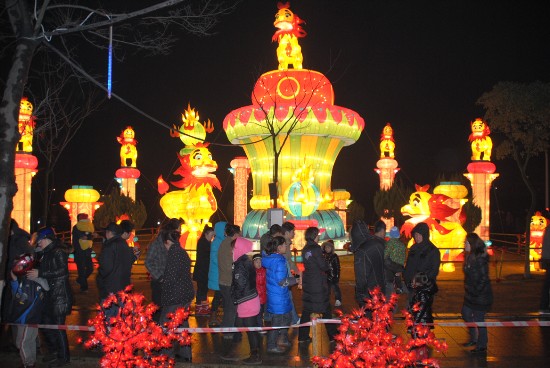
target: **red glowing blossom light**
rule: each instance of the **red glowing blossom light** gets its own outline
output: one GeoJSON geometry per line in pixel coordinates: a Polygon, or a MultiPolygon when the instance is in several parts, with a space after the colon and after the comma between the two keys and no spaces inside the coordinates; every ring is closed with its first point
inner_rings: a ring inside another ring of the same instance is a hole
{"type": "Polygon", "coordinates": [[[379,288],[375,288],[371,293],[371,299],[366,299],[365,307],[353,310],[350,314],[341,314],[341,324],[339,328],[339,334],[335,336],[336,346],[334,352],[327,358],[316,356],[312,358],[312,362],[319,367],[326,368],[330,367],[343,368],[368,367],[393,367],[397,368],[412,367],[439,367],[438,363],[434,358],[429,358],[424,354],[428,346],[432,346],[439,351],[447,351],[447,344],[436,339],[429,326],[423,325],[415,325],[409,312],[403,312],[406,318],[406,324],[414,337],[405,342],[402,337],[393,337],[391,330],[393,323],[393,311],[397,303],[398,296],[394,293],[388,302],[379,288]],[[373,317],[367,318],[364,311],[371,311],[373,317]]]}
{"type": "Polygon", "coordinates": [[[175,360],[162,353],[162,349],[170,349],[174,342],[184,345],[190,345],[191,337],[186,331],[178,332],[178,327],[189,317],[189,309],[180,308],[174,313],[168,316],[170,320],[164,326],[160,326],[153,321],[153,313],[159,309],[154,303],[144,305],[145,298],[143,294],[132,292],[133,285],[129,285],[125,290],[110,296],[98,307],[98,314],[88,321],[88,326],[93,326],[95,330],[88,340],[83,345],[89,349],[100,347],[105,352],[100,361],[100,367],[175,367],[175,360]],[[104,310],[117,305],[119,309],[115,317],[107,318],[104,310]]]}

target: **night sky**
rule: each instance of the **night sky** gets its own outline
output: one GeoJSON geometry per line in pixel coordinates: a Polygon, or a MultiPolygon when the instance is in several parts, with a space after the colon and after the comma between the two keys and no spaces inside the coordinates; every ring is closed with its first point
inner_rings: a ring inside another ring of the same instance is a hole
{"type": "MultiPolygon", "coordinates": [[[[332,180],[332,189],[345,188],[367,209],[366,221],[373,222],[372,197],[379,186],[379,179],[374,170],[379,153],[378,144],[382,128],[388,121],[393,125],[396,142],[396,156],[401,170],[398,174],[407,185],[431,184],[433,189],[437,175],[464,173],[470,160],[469,123],[485,113],[475,101],[500,81],[529,82],[550,82],[550,7],[542,1],[361,1],[291,0],[291,9],[306,22],[307,37],[300,39],[304,60],[304,68],[323,72],[333,84],[336,104],[356,111],[365,119],[366,127],[357,143],[343,149],[336,162],[332,180]]],[[[169,125],[181,125],[180,115],[189,103],[198,110],[202,121],[209,119],[215,124],[215,131],[207,137],[214,157],[219,166],[217,174],[225,192],[216,192],[220,208],[224,213],[233,191],[232,178],[227,169],[232,158],[244,155],[242,148],[222,146],[229,144],[222,126],[223,118],[234,109],[251,104],[252,86],[261,73],[277,69],[276,44],[271,42],[276,1],[249,0],[241,2],[233,13],[220,19],[213,36],[198,37],[182,33],[172,53],[167,56],[147,57],[127,51],[122,62],[116,60],[113,70],[113,91],[152,116],[169,125]]],[[[134,127],[138,144],[138,164],[142,177],[137,185],[137,197],[146,204],[149,216],[146,225],[152,226],[163,217],[158,201],[156,178],[162,174],[166,179],[178,165],[176,153],[182,146],[181,140],[169,137],[169,131],[115,100],[110,100],[84,124],[57,168],[55,176],[56,202],[62,201],[62,193],[72,185],[90,185],[104,193],[115,184],[112,177],[119,166],[119,145],[115,139],[128,124],[134,127]]],[[[513,160],[498,161],[492,158],[502,176],[494,184],[498,188],[492,203],[492,210],[500,209],[522,215],[529,202],[513,160]]],[[[537,189],[540,210],[544,204],[544,161],[542,157],[532,161],[529,171],[537,189]]],[[[106,74],[107,55],[97,51],[92,59],[80,62],[91,72],[106,74]]],[[[216,221],[224,216],[219,212],[211,220],[216,221]]],[[[498,136],[492,135],[494,143],[498,144],[498,136]]],[[[41,181],[38,173],[35,183],[41,181]]]]}

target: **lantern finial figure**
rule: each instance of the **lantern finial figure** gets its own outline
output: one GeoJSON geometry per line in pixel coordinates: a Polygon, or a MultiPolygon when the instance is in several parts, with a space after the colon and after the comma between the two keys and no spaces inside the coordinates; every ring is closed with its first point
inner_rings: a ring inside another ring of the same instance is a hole
{"type": "Polygon", "coordinates": [[[135,133],[132,127],[128,126],[121,134],[116,140],[122,145],[120,150],[121,166],[124,167],[137,167],[137,147],[136,149],[137,140],[135,140],[135,133]]]}
{"type": "Polygon", "coordinates": [[[472,133],[469,137],[469,141],[471,142],[472,155],[471,160],[474,161],[490,161],[492,148],[492,141],[489,136],[490,130],[488,126],[481,118],[477,118],[475,121],[471,122],[471,129],[472,133]]]}
{"type": "Polygon", "coordinates": [[[34,117],[32,114],[33,110],[33,106],[26,97],[22,97],[20,104],[20,109],[18,121],[18,125],[20,136],[20,140],[17,146],[17,151],[28,152],[32,152],[33,133],[35,125],[34,117]]]}
{"type": "Polygon", "coordinates": [[[191,152],[196,144],[204,142],[207,133],[213,132],[214,128],[212,123],[209,119],[203,123],[200,122],[200,118],[198,112],[188,104],[188,108],[181,114],[183,123],[179,129],[174,124],[170,134],[171,136],[177,138],[178,136],[185,146],[179,153],[183,156],[191,152]]]}
{"type": "Polygon", "coordinates": [[[302,69],[303,58],[300,45],[299,47],[298,38],[305,37],[307,33],[300,26],[305,22],[301,19],[289,9],[290,5],[288,2],[283,4],[280,1],[277,5],[279,10],[275,16],[274,26],[278,29],[272,37],[273,42],[278,41],[279,45],[277,49],[277,56],[279,64],[278,69],[283,70],[288,69],[290,63],[294,69],[302,69]]]}
{"type": "Polygon", "coordinates": [[[388,157],[393,158],[395,157],[394,153],[395,145],[393,135],[393,130],[390,124],[391,123],[387,123],[382,132],[380,142],[380,158],[388,157]]]}

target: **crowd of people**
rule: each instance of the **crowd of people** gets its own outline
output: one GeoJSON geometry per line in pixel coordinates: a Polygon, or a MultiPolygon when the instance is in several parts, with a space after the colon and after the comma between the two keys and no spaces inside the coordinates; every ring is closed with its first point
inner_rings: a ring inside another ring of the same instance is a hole
{"type": "MultiPolygon", "coordinates": [[[[309,227],[304,231],[305,245],[301,251],[302,267],[298,267],[291,253],[296,227],[290,222],[272,225],[260,240],[260,251],[253,251],[253,242],[242,237],[239,226],[225,222],[217,222],[213,228],[206,226],[197,244],[197,255],[193,274],[191,270],[192,263],[187,251],[180,246],[181,222],[171,218],[159,228],[158,234],[148,248],[145,265],[150,276],[152,301],[160,307],[154,320],[161,324],[166,322],[169,314],[180,308],[189,308],[195,299],[195,315],[210,316],[208,323],[210,327],[283,327],[267,330],[267,354],[283,354],[291,347],[288,329],[297,324],[309,322],[314,314],[324,318],[332,318],[331,293],[334,293],[334,308],[342,305],[342,295],[339,285],[341,264],[332,239],[319,244],[323,229],[309,227]],[[297,313],[291,289],[295,287],[302,289],[301,316],[297,313]],[[213,297],[210,305],[208,296],[209,291],[213,297]],[[224,311],[220,321],[220,305],[224,311]]],[[[7,278],[10,282],[3,302],[3,320],[22,325],[12,326],[13,340],[19,352],[24,367],[35,367],[38,330],[28,324],[63,325],[73,305],[73,293],[69,281],[68,258],[70,250],[58,238],[52,228],[42,228],[31,237],[12,220],[8,250],[7,278]]],[[[393,294],[407,294],[409,310],[415,324],[433,324],[432,305],[438,290],[437,280],[441,259],[440,251],[430,240],[429,226],[425,223],[418,223],[411,232],[414,242],[409,249],[402,243],[399,228],[393,226],[388,232],[384,221],[376,221],[371,230],[363,220],[354,221],[350,234],[351,242],[349,248],[354,257],[355,301],[362,308],[377,287],[389,297],[393,294]]],[[[105,239],[98,257],[97,283],[100,301],[130,285],[132,265],[140,256],[140,249],[127,244],[135,226],[126,219],[119,224],[111,223],[105,228],[105,239]]],[[[464,244],[464,301],[461,313],[465,322],[482,322],[493,301],[486,246],[477,234],[469,233],[464,244]]],[[[72,245],[78,274],[76,282],[84,294],[88,289],[88,279],[93,272],[91,252],[94,229],[86,214],[80,214],[72,232],[72,245]]],[[[42,329],[48,354],[41,359],[53,368],[71,364],[66,330],[42,329]]],[[[482,354],[487,352],[487,328],[469,327],[470,338],[462,345],[473,348],[472,354],[482,354]]],[[[266,331],[247,331],[250,354],[242,363],[248,365],[261,365],[261,336],[266,331]]],[[[242,340],[241,332],[223,333],[227,349],[221,353],[221,359],[229,361],[241,360],[234,346],[242,340]]],[[[174,346],[164,354],[192,361],[191,350],[188,346],[174,346]]],[[[549,311],[549,274],[547,270],[541,302],[541,312],[549,311]]],[[[542,254],[542,266],[547,269],[550,264],[550,236],[545,236],[542,254]]],[[[298,330],[299,345],[311,342],[309,326],[300,326],[298,330]]],[[[326,324],[328,340],[333,341],[337,331],[336,324],[326,324]]],[[[117,303],[104,311],[106,316],[117,315],[117,303]]],[[[428,351],[418,351],[420,359],[428,351]]]]}

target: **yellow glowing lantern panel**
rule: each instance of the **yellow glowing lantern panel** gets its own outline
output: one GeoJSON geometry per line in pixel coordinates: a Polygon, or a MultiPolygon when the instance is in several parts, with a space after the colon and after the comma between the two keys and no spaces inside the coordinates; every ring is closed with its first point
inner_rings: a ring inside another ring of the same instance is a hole
{"type": "MultiPolygon", "coordinates": [[[[450,197],[442,194],[432,194],[428,192],[429,185],[422,186],[416,185],[416,192],[412,193],[410,197],[409,203],[401,208],[402,215],[411,217],[404,224],[401,231],[407,236],[411,236],[412,227],[421,222],[428,224],[430,231],[430,239],[437,247],[441,249],[441,257],[443,262],[442,269],[446,272],[452,272],[455,268],[453,263],[447,261],[453,261],[462,253],[464,240],[466,236],[466,232],[463,228],[460,222],[450,221],[450,219],[456,212],[460,212],[461,208],[449,207],[450,197]]],[[[409,247],[414,242],[412,238],[409,247]]]]}
{"type": "Polygon", "coordinates": [[[491,161],[492,144],[492,140],[489,136],[490,130],[487,124],[481,119],[477,118],[475,121],[471,122],[471,130],[472,132],[469,138],[469,140],[471,143],[472,154],[471,159],[473,161],[491,161]]]}
{"type": "Polygon", "coordinates": [[[66,201],[69,202],[90,203],[99,201],[100,196],[99,192],[94,189],[90,187],[80,186],[73,186],[73,188],[66,191],[64,196],[66,201]]]}
{"type": "Polygon", "coordinates": [[[20,140],[17,147],[17,151],[28,152],[32,152],[33,134],[34,129],[35,125],[34,116],[32,116],[33,106],[26,97],[23,97],[20,103],[20,108],[18,122],[18,127],[20,136],[20,140]]]}
{"type": "Polygon", "coordinates": [[[537,270],[539,266],[537,261],[539,261],[541,257],[542,245],[543,240],[547,226],[547,219],[538,211],[531,217],[530,228],[530,250],[531,270],[537,270]]]}
{"type": "Polygon", "coordinates": [[[390,124],[391,123],[387,123],[383,130],[380,141],[380,158],[386,158],[384,157],[394,158],[395,156],[394,152],[395,146],[393,135],[393,130],[390,124]]]}

